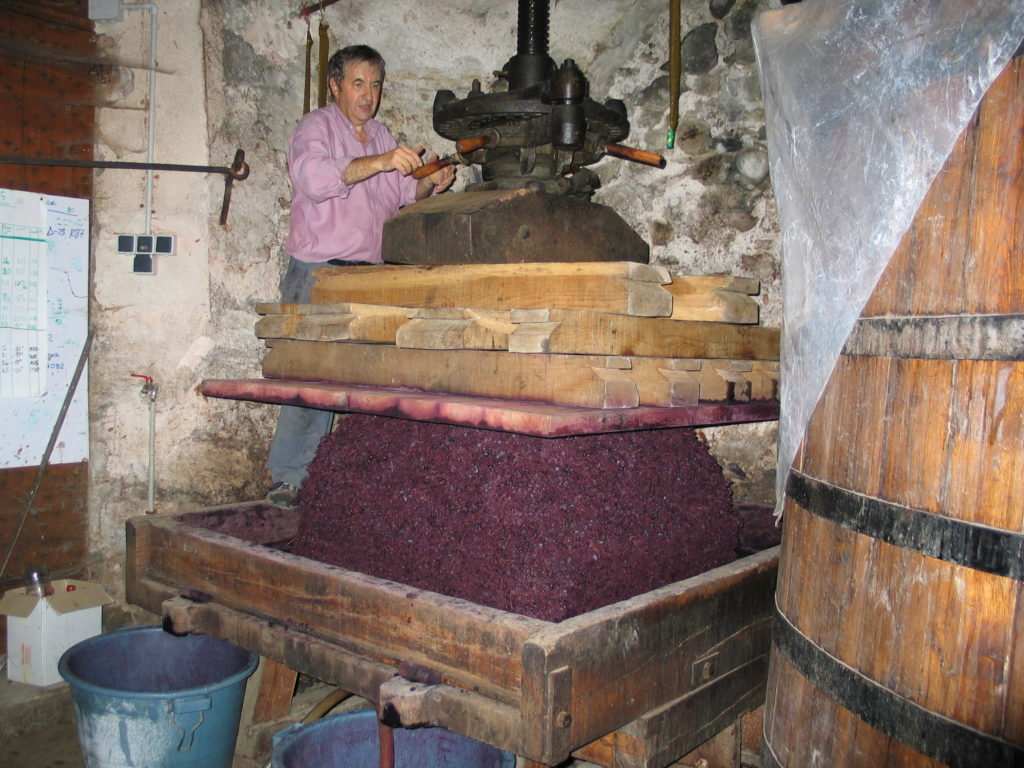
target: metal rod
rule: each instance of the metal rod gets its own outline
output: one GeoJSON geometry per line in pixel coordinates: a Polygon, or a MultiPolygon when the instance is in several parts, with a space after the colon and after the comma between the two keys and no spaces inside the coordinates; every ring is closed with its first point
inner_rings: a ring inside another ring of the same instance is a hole
{"type": "Polygon", "coordinates": [[[546,55],[548,51],[549,27],[549,5],[548,0],[520,0],[518,7],[518,21],[517,54],[537,54],[546,55]]]}
{"type": "Polygon", "coordinates": [[[7,549],[3,562],[0,566],[0,578],[5,574],[13,551],[22,531],[40,485],[46,467],[61,430],[82,373],[89,356],[95,329],[89,331],[84,344],[74,373],[38,468],[35,479],[24,508],[21,512],[15,532],[7,549]]]}
{"type": "MultiPolygon", "coordinates": [[[[157,15],[158,11],[154,3],[138,2],[122,6],[127,10],[147,10],[150,15],[150,65],[148,76],[147,157],[147,163],[152,164],[155,148],[156,96],[157,39],[157,15]]],[[[153,174],[153,168],[148,168],[147,173],[145,211],[145,234],[151,234],[152,223],[154,183],[153,174]]]]}
{"type": "Polygon", "coordinates": [[[248,167],[243,164],[243,168],[238,170],[228,167],[133,162],[84,160],[53,158],[27,158],[8,156],[0,156],[0,164],[7,164],[37,166],[55,166],[139,170],[172,171],[207,173],[220,173],[229,175],[238,180],[244,179],[248,174],[248,167]]]}
{"type": "Polygon", "coordinates": [[[244,150],[238,149],[235,155],[233,165],[229,167],[170,164],[145,162],[81,160],[57,158],[28,158],[8,156],[0,156],[0,164],[10,164],[32,166],[47,166],[93,168],[136,170],[147,170],[150,176],[154,170],[165,171],[211,173],[225,174],[225,188],[219,224],[226,226],[233,181],[247,179],[251,169],[244,161],[244,150]]]}
{"type": "Polygon", "coordinates": [[[156,408],[155,389],[150,392],[149,399],[149,425],[148,448],[148,458],[149,462],[147,475],[148,479],[148,503],[147,512],[151,514],[155,513],[155,440],[156,418],[156,408]]]}
{"type": "Polygon", "coordinates": [[[234,179],[242,180],[248,177],[249,171],[249,167],[244,161],[244,150],[238,149],[235,155],[232,167],[231,166],[232,173],[225,177],[225,187],[220,218],[220,222],[221,226],[226,226],[234,179]],[[235,172],[237,168],[238,173],[235,172]]]}
{"type": "Polygon", "coordinates": [[[681,82],[681,19],[680,0],[670,0],[670,25],[669,60],[670,64],[669,105],[670,109],[669,122],[666,140],[666,148],[670,149],[674,148],[679,118],[679,105],[681,82]]]}

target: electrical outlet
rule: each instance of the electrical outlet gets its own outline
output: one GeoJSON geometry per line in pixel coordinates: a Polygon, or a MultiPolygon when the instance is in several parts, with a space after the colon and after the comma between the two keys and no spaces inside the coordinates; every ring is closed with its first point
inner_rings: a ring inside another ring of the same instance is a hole
{"type": "Polygon", "coordinates": [[[151,275],[155,274],[155,258],[152,254],[144,253],[135,253],[133,261],[133,272],[136,274],[147,275],[151,275]]]}
{"type": "Polygon", "coordinates": [[[165,254],[169,255],[175,253],[175,237],[172,235],[158,235],[155,237],[154,248],[154,252],[160,254],[165,254]]]}
{"type": "Polygon", "coordinates": [[[120,234],[117,238],[117,253],[153,253],[167,255],[174,255],[176,246],[176,239],[174,235],[162,235],[140,234],[136,235],[120,234]]]}
{"type": "Polygon", "coordinates": [[[156,255],[173,255],[175,251],[176,239],[174,235],[162,235],[140,234],[136,235],[120,234],[117,238],[117,253],[122,254],[130,254],[133,258],[133,273],[151,275],[156,273],[156,255]]]}

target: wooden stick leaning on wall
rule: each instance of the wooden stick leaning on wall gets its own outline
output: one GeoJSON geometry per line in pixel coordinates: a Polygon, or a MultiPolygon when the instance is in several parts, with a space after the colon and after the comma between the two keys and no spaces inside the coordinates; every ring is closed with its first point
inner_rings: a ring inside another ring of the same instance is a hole
{"type": "Polygon", "coordinates": [[[4,575],[34,500],[50,457],[59,435],[72,400],[90,353],[92,342],[95,332],[91,327],[85,341],[76,367],[47,445],[42,456],[35,480],[19,519],[17,527],[0,566],[0,578],[4,575]]]}

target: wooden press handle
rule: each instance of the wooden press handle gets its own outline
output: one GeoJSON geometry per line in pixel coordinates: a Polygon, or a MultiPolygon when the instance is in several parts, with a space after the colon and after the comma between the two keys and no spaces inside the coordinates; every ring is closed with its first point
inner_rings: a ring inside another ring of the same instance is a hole
{"type": "Polygon", "coordinates": [[[459,155],[469,153],[494,143],[496,137],[492,134],[460,139],[456,141],[456,153],[426,164],[415,170],[411,175],[416,179],[421,179],[458,161],[459,155]]]}
{"type": "Polygon", "coordinates": [[[413,171],[411,175],[415,179],[422,179],[454,163],[456,158],[451,155],[445,157],[423,165],[413,171]]]}
{"type": "Polygon", "coordinates": [[[614,143],[607,143],[605,146],[606,154],[659,168],[663,168],[667,165],[665,158],[659,154],[643,150],[637,149],[614,143]]]}
{"type": "Polygon", "coordinates": [[[494,141],[493,135],[480,135],[482,136],[471,137],[460,139],[456,141],[456,151],[460,154],[466,154],[489,145],[494,141]]]}

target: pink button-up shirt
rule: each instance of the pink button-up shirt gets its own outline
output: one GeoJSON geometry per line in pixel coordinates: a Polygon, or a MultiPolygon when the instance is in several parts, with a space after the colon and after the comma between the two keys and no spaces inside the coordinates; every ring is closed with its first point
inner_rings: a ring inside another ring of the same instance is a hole
{"type": "Polygon", "coordinates": [[[284,245],[287,254],[300,261],[320,263],[333,259],[381,263],[382,224],[402,207],[415,201],[416,180],[397,171],[379,173],[350,186],[341,181],[344,171],[354,158],[389,153],[398,143],[385,125],[371,119],[363,126],[368,142],[360,143],[350,122],[333,103],[304,116],[295,130],[289,146],[288,161],[292,190],[290,233],[284,245]]]}

